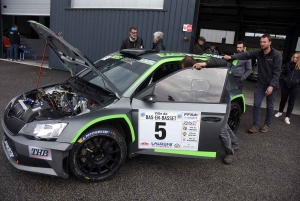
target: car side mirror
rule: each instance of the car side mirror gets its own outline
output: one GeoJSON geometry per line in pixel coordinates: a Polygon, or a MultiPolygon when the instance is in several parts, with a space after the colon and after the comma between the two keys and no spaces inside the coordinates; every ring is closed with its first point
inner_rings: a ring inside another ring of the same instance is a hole
{"type": "Polygon", "coordinates": [[[142,98],[143,101],[146,102],[155,103],[156,101],[156,96],[153,94],[149,95],[148,95],[142,98]]]}

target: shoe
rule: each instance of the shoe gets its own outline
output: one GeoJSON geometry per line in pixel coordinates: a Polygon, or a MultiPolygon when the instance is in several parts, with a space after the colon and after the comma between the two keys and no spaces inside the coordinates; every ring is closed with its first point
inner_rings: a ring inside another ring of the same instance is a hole
{"type": "Polygon", "coordinates": [[[250,133],[258,133],[259,131],[258,127],[254,125],[248,130],[250,133]]]}
{"type": "Polygon", "coordinates": [[[284,121],[286,124],[290,124],[290,118],[289,117],[285,117],[284,121]]]}
{"type": "Polygon", "coordinates": [[[239,146],[238,144],[232,144],[232,149],[236,150],[240,147],[239,146]]]}
{"type": "Polygon", "coordinates": [[[231,154],[226,154],[226,156],[224,158],[224,163],[227,164],[232,164],[233,159],[233,155],[231,154]]]}
{"type": "Polygon", "coordinates": [[[267,133],[269,129],[269,126],[265,125],[264,126],[264,127],[260,129],[260,132],[265,133],[267,133]]]}
{"type": "Polygon", "coordinates": [[[16,60],[18,62],[21,60],[16,60]]]}
{"type": "Polygon", "coordinates": [[[275,117],[279,117],[283,115],[281,114],[283,113],[279,112],[275,114],[275,117]]]}
{"type": "Polygon", "coordinates": [[[10,61],[13,61],[13,59],[10,59],[10,61]]]}

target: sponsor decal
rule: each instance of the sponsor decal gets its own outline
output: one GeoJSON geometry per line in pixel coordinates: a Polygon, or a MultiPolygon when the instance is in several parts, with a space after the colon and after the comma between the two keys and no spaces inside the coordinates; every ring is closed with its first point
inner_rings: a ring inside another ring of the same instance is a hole
{"type": "Polygon", "coordinates": [[[85,135],[81,138],[82,140],[83,141],[88,138],[95,135],[100,134],[110,134],[111,132],[112,131],[104,130],[97,130],[99,131],[94,131],[85,135]]]}
{"type": "Polygon", "coordinates": [[[184,137],[185,136],[188,134],[185,132],[182,133],[184,137]]]}
{"type": "Polygon", "coordinates": [[[183,130],[187,130],[187,126],[183,126],[183,130]]]}
{"type": "Polygon", "coordinates": [[[10,157],[15,157],[14,154],[7,141],[4,141],[4,144],[7,151],[10,157]]]}
{"type": "Polygon", "coordinates": [[[52,160],[51,149],[46,149],[37,147],[29,146],[29,156],[33,158],[35,158],[47,160],[52,160]]]}
{"type": "Polygon", "coordinates": [[[139,144],[142,146],[149,146],[149,143],[147,142],[143,142],[139,144]]]}
{"type": "Polygon", "coordinates": [[[141,114],[140,112],[140,117],[145,117],[147,115],[145,114],[147,113],[143,112],[141,114]]]}
{"type": "Polygon", "coordinates": [[[124,62],[132,65],[133,63],[137,62],[137,60],[132,58],[128,58],[126,57],[120,60],[124,62]]]}
{"type": "Polygon", "coordinates": [[[196,126],[198,121],[183,121],[183,125],[196,126]]]}
{"type": "Polygon", "coordinates": [[[152,60],[146,59],[142,59],[138,61],[141,63],[142,63],[150,65],[154,65],[156,62],[152,60]]]}
{"type": "Polygon", "coordinates": [[[174,146],[174,148],[180,148],[180,146],[177,142],[174,146]]]}
{"type": "Polygon", "coordinates": [[[119,55],[115,55],[110,58],[112,59],[117,59],[118,60],[123,58],[123,56],[119,55]]]}
{"type": "Polygon", "coordinates": [[[184,113],[185,118],[186,117],[190,117],[188,116],[192,117],[196,117],[200,115],[196,113],[184,113]]]}
{"type": "Polygon", "coordinates": [[[174,143],[162,142],[151,142],[151,146],[154,147],[159,147],[168,148],[172,148],[173,144],[174,143]]]}
{"type": "Polygon", "coordinates": [[[178,114],[177,117],[179,119],[183,118],[182,117],[182,114],[178,114]]]}

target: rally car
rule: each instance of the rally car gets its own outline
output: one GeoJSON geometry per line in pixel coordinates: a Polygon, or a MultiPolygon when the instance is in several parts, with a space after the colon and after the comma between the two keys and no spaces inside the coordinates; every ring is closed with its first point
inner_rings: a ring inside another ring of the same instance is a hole
{"type": "MultiPolygon", "coordinates": [[[[46,27],[34,21],[30,21],[30,25],[46,42],[59,58],[66,69],[70,70],[72,76],[64,82],[37,88],[19,95],[12,99],[7,106],[1,123],[5,133],[2,142],[7,158],[16,169],[68,178],[69,170],[78,178],[85,181],[103,181],[112,177],[120,168],[126,159],[142,154],[184,157],[207,158],[215,158],[218,147],[218,139],[226,110],[226,102],[224,93],[228,88],[232,106],[228,123],[234,131],[238,126],[239,118],[245,110],[245,102],[243,94],[238,90],[234,79],[228,72],[228,68],[205,68],[201,70],[194,70],[190,67],[182,69],[180,62],[187,54],[183,53],[142,49],[125,50],[113,53],[93,63],[77,49],[73,47],[46,27]],[[85,68],[76,74],[77,66],[85,68]]],[[[192,55],[196,60],[204,61],[210,58],[206,56],[192,55]]]]}

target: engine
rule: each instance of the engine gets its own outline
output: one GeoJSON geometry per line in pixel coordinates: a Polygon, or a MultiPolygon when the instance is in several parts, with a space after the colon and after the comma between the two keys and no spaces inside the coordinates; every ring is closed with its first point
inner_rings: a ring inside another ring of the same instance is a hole
{"type": "Polygon", "coordinates": [[[31,122],[35,120],[41,120],[54,119],[66,117],[76,116],[88,113],[94,108],[98,106],[98,104],[93,98],[80,94],[76,93],[73,89],[67,86],[63,85],[58,85],[52,87],[46,88],[39,90],[35,90],[20,97],[15,103],[11,111],[10,110],[10,115],[21,119],[26,122],[31,122]]]}

